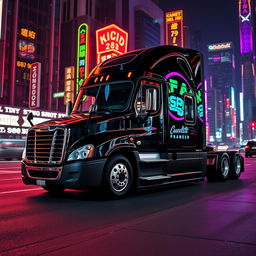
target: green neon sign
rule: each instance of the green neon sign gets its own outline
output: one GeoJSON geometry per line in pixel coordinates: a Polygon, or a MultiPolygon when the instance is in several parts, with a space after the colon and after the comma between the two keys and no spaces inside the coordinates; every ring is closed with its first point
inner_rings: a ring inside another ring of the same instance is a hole
{"type": "Polygon", "coordinates": [[[78,93],[79,88],[87,76],[88,70],[88,26],[86,23],[82,23],[78,28],[78,32],[77,51],[77,73],[76,92],[78,93]]]}
{"type": "Polygon", "coordinates": [[[53,93],[53,98],[57,98],[64,97],[64,92],[56,92],[58,93],[53,93]]]}

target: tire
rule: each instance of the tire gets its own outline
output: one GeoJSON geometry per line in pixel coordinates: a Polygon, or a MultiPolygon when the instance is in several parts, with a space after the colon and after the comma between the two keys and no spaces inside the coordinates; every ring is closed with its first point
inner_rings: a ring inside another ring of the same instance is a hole
{"type": "Polygon", "coordinates": [[[48,186],[43,186],[43,190],[44,189],[48,192],[52,194],[59,194],[63,192],[64,190],[64,188],[60,187],[56,186],[58,187],[54,186],[52,186],[46,185],[48,186]]]}
{"type": "Polygon", "coordinates": [[[238,179],[240,177],[242,170],[242,160],[239,154],[237,154],[233,157],[232,161],[230,173],[230,177],[233,179],[238,179]]]}
{"type": "Polygon", "coordinates": [[[108,195],[112,196],[116,198],[120,198],[126,196],[130,191],[132,186],[133,176],[132,166],[128,159],[125,156],[121,155],[116,155],[109,159],[109,160],[106,164],[103,179],[103,191],[108,195]]]}
{"type": "Polygon", "coordinates": [[[223,154],[218,162],[217,169],[217,179],[221,181],[224,181],[228,179],[230,174],[230,163],[229,158],[227,154],[223,154]]]}

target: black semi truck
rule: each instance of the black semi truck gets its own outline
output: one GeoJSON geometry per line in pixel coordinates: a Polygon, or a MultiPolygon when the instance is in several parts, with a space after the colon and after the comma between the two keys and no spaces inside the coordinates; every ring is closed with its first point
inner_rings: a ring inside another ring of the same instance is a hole
{"type": "Polygon", "coordinates": [[[38,185],[51,192],[59,192],[67,188],[76,189],[99,189],[118,197],[126,195],[132,188],[141,189],[187,181],[212,180],[218,180],[237,179],[244,170],[243,158],[237,151],[215,152],[206,147],[206,126],[205,95],[203,75],[203,61],[202,56],[198,51],[166,45],[133,51],[118,57],[107,60],[95,67],[81,87],[71,114],[64,118],[51,120],[31,127],[28,132],[26,146],[22,161],[22,178],[24,183],[38,185]]]}

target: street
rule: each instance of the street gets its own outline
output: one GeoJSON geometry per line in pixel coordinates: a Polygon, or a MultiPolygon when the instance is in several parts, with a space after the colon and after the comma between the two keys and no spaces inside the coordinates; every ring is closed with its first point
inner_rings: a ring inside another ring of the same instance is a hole
{"type": "Polygon", "coordinates": [[[92,255],[160,255],[198,255],[231,255],[256,256],[256,157],[245,159],[245,171],[238,180],[230,180],[226,182],[219,182],[208,183],[207,181],[173,186],[168,188],[140,192],[121,200],[110,200],[102,199],[98,195],[84,191],[67,190],[61,195],[51,195],[39,187],[22,185],[20,174],[20,162],[0,162],[0,255],[92,255]]]}

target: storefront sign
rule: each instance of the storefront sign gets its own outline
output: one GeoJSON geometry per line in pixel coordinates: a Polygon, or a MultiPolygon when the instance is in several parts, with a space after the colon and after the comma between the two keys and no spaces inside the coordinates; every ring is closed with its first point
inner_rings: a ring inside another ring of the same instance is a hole
{"type": "Polygon", "coordinates": [[[128,33],[119,27],[113,24],[97,30],[96,31],[96,43],[97,49],[98,63],[100,63],[102,59],[107,59],[111,54],[113,57],[113,54],[119,55],[123,54],[127,52],[128,44],[128,33]],[[104,54],[106,55],[101,55],[104,54]]]}
{"type": "Polygon", "coordinates": [[[182,47],[184,47],[184,38],[183,19],[183,12],[182,10],[178,10],[178,11],[169,12],[165,14],[166,32],[166,44],[168,45],[172,45],[182,47]]]}
{"type": "Polygon", "coordinates": [[[30,81],[29,100],[29,107],[32,108],[38,108],[40,105],[40,91],[41,73],[41,63],[37,62],[31,65],[30,74],[30,81]]]}

